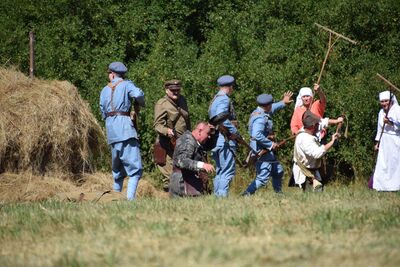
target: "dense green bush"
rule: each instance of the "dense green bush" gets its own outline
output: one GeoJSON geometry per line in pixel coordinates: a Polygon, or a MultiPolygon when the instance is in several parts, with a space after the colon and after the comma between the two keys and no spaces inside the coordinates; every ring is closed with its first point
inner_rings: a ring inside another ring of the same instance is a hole
{"type": "MultiPolygon", "coordinates": [[[[358,41],[356,46],[344,41],[338,41],[329,60],[320,84],[328,96],[327,116],[336,117],[344,112],[350,119],[350,137],[328,156],[336,167],[352,168],[358,178],[366,178],[372,171],[374,158],[372,150],[377,114],[379,107],[375,97],[386,87],[376,77],[377,71],[395,83],[400,84],[399,52],[400,30],[400,1],[350,1],[342,0],[320,1],[305,0],[259,1],[187,1],[183,0],[157,1],[119,1],[107,0],[99,1],[91,0],[31,1],[25,0],[17,1],[3,0],[0,4],[0,35],[2,42],[0,49],[0,63],[4,65],[15,65],[25,72],[28,68],[28,32],[32,30],[36,33],[36,75],[43,78],[68,80],[78,87],[83,98],[89,102],[96,117],[100,119],[98,100],[99,92],[107,82],[105,72],[107,65],[114,60],[122,61],[128,65],[129,71],[128,75],[146,94],[147,108],[142,112],[141,133],[143,156],[147,170],[152,169],[150,149],[155,136],[152,126],[154,104],[164,93],[162,86],[164,79],[178,78],[183,81],[184,93],[188,98],[192,121],[206,119],[208,106],[216,90],[215,81],[219,75],[230,74],[237,78],[237,87],[233,97],[241,125],[241,133],[247,137],[247,122],[249,114],[255,107],[255,97],[262,92],[272,93],[275,99],[280,99],[284,91],[291,90],[297,93],[302,86],[310,86],[317,80],[327,46],[328,34],[315,26],[314,21],[358,41]]],[[[289,107],[275,116],[275,126],[279,139],[288,136],[290,119],[293,107],[289,107]]],[[[291,144],[279,153],[282,160],[289,165],[291,158],[291,144]]]]}

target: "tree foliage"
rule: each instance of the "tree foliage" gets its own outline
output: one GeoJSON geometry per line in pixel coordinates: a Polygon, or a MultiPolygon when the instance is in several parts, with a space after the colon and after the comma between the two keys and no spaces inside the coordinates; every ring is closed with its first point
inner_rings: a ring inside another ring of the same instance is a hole
{"type": "MultiPolygon", "coordinates": [[[[162,86],[164,80],[175,78],[183,80],[184,93],[187,97],[193,121],[206,119],[209,102],[215,93],[217,76],[231,73],[237,80],[237,87],[233,97],[241,125],[240,131],[246,136],[248,115],[256,107],[255,99],[258,94],[267,92],[280,99],[284,91],[291,90],[297,93],[302,86],[311,86],[317,79],[327,47],[328,33],[315,27],[314,22],[320,23],[359,42],[356,46],[344,41],[338,41],[330,57],[320,84],[328,96],[327,116],[336,117],[344,113],[350,118],[350,138],[342,142],[329,156],[338,166],[343,163],[352,168],[358,177],[366,177],[371,173],[374,159],[372,149],[379,106],[375,98],[386,86],[376,78],[377,71],[395,83],[400,84],[399,52],[400,30],[400,2],[395,0],[379,1],[368,0],[359,2],[342,0],[321,1],[303,0],[260,1],[172,0],[148,1],[85,0],[33,1],[25,0],[17,1],[3,0],[0,4],[0,35],[2,42],[0,49],[0,62],[5,65],[15,65],[24,71],[28,69],[28,31],[34,31],[36,35],[36,75],[43,78],[69,80],[79,88],[81,96],[90,103],[93,113],[100,119],[98,100],[100,90],[107,83],[105,72],[107,65],[113,61],[121,61],[127,64],[129,71],[127,76],[143,89],[146,95],[147,106],[141,116],[141,142],[146,169],[152,169],[150,151],[155,135],[152,125],[154,104],[164,93],[162,86]]],[[[280,139],[289,135],[289,123],[292,111],[290,107],[275,116],[275,127],[280,139]]],[[[292,156],[290,146],[279,153],[284,162],[290,162],[292,156]]]]}

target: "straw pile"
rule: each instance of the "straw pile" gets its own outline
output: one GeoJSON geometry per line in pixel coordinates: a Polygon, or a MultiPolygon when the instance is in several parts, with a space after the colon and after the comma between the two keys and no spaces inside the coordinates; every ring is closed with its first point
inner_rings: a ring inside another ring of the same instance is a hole
{"type": "MultiPolygon", "coordinates": [[[[0,204],[5,203],[40,201],[51,199],[64,200],[62,196],[67,196],[73,198],[83,193],[88,196],[92,195],[96,196],[101,192],[108,190],[112,190],[112,178],[111,173],[106,173],[96,172],[98,173],[86,174],[81,175],[81,185],[77,186],[76,181],[72,180],[68,175],[48,176],[37,176],[30,173],[22,173],[18,174],[10,173],[4,173],[0,174],[0,204]]],[[[141,179],[138,185],[136,198],[167,198],[168,194],[156,189],[151,183],[145,179],[141,179]]],[[[122,193],[112,192],[111,195],[113,200],[117,199],[126,200],[126,186],[129,180],[125,180],[122,193]]],[[[106,197],[99,202],[106,202],[111,199],[106,197]]]]}
{"type": "Polygon", "coordinates": [[[30,79],[23,74],[14,70],[0,68],[0,173],[7,171],[12,172],[28,171],[34,174],[59,173],[67,173],[78,174],[94,170],[94,160],[107,148],[104,133],[94,117],[91,113],[88,104],[81,99],[76,88],[67,81],[48,81],[37,79],[30,79]]]}

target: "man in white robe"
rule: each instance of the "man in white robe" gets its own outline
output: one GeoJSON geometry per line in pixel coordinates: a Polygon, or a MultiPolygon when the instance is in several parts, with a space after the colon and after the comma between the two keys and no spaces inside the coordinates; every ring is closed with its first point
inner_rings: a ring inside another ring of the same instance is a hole
{"type": "Polygon", "coordinates": [[[318,130],[320,118],[308,110],[303,115],[302,121],[303,123],[303,127],[298,133],[296,137],[294,149],[294,159],[293,172],[295,183],[305,190],[307,189],[307,182],[312,183],[313,191],[318,191],[322,190],[321,176],[318,170],[321,165],[321,159],[333,145],[338,136],[337,132],[333,135],[331,140],[327,144],[323,145],[320,144],[318,139],[315,135],[318,130]]]}
{"type": "Polygon", "coordinates": [[[373,189],[380,191],[400,191],[400,107],[395,96],[388,91],[384,91],[379,94],[379,98],[382,109],[380,110],[378,115],[377,132],[375,139],[376,143],[375,148],[378,152],[377,161],[373,177],[373,189]]]}

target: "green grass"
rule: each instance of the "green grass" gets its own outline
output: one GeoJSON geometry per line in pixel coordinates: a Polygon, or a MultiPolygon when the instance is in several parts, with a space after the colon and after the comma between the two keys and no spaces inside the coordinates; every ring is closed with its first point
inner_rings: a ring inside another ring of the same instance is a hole
{"type": "Polygon", "coordinates": [[[274,194],[270,188],[262,190],[252,197],[243,198],[235,196],[225,199],[217,199],[211,196],[193,199],[141,199],[134,202],[123,201],[109,204],[47,202],[35,203],[3,204],[0,210],[0,266],[269,266],[273,265],[296,266],[400,266],[400,193],[378,193],[356,185],[345,187],[330,186],[323,194],[301,193],[295,188],[287,188],[284,195],[274,194]]]}

